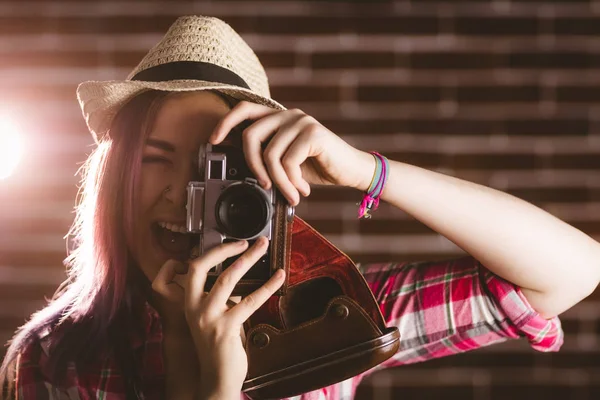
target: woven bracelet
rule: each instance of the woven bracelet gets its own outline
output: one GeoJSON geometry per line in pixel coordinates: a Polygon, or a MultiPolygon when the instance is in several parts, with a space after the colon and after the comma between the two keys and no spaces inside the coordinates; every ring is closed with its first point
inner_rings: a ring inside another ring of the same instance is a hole
{"type": "Polygon", "coordinates": [[[382,192],[388,176],[389,166],[389,162],[386,157],[372,150],[369,154],[372,154],[376,161],[376,168],[370,185],[367,191],[364,195],[362,201],[359,205],[358,218],[371,218],[370,212],[376,210],[379,204],[379,198],[382,192]]]}

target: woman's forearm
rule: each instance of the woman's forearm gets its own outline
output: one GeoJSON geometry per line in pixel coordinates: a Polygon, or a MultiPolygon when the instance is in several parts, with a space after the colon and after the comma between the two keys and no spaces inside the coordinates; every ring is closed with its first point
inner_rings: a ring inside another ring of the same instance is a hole
{"type": "Polygon", "coordinates": [[[213,387],[209,388],[205,387],[201,387],[198,391],[195,397],[198,400],[240,400],[240,390],[233,390],[233,391],[229,388],[225,388],[213,387]]]}
{"type": "MultiPolygon", "coordinates": [[[[600,244],[582,232],[532,204],[503,192],[477,184],[400,162],[390,160],[390,173],[381,199],[396,206],[450,240],[477,259],[491,271],[521,287],[530,304],[543,316],[550,317],[563,312],[590,294],[598,285],[600,277],[600,244]]],[[[362,158],[367,172],[359,189],[364,191],[370,182],[375,165],[374,157],[364,152],[362,158]]]]}

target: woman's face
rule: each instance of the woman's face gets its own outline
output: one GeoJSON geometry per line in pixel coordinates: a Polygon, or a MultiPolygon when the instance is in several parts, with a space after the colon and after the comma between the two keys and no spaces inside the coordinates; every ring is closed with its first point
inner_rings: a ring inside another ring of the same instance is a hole
{"type": "Polygon", "coordinates": [[[142,166],[136,207],[137,215],[134,225],[135,242],[133,254],[140,267],[149,280],[153,281],[160,267],[169,259],[187,260],[194,242],[192,235],[183,233],[186,220],[187,185],[189,181],[199,179],[198,162],[199,149],[208,142],[209,137],[220,120],[229,111],[229,107],[224,100],[217,95],[207,91],[185,93],[167,98],[157,114],[155,122],[144,146],[142,166]]]}

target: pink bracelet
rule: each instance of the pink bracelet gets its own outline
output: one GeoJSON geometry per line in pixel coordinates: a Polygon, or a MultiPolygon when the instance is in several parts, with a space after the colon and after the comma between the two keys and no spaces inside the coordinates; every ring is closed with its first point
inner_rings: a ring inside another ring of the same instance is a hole
{"type": "Polygon", "coordinates": [[[387,179],[389,167],[389,162],[386,157],[374,151],[369,152],[375,157],[376,163],[376,168],[370,185],[363,197],[362,201],[359,205],[358,218],[371,218],[371,214],[369,212],[378,208],[380,196],[382,192],[387,179]]]}

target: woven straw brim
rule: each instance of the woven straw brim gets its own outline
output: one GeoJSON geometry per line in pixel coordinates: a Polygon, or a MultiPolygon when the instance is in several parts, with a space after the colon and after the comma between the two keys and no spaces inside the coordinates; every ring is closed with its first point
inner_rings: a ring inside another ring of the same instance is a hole
{"type": "Polygon", "coordinates": [[[108,132],[115,116],[123,105],[136,95],[150,89],[165,91],[173,91],[177,92],[213,89],[239,100],[244,100],[281,110],[286,110],[284,106],[269,98],[257,94],[251,90],[225,84],[196,80],[176,80],[160,82],[136,81],[125,80],[127,81],[89,81],[81,83],[77,89],[77,96],[85,121],[95,141],[99,142],[108,132]]]}

